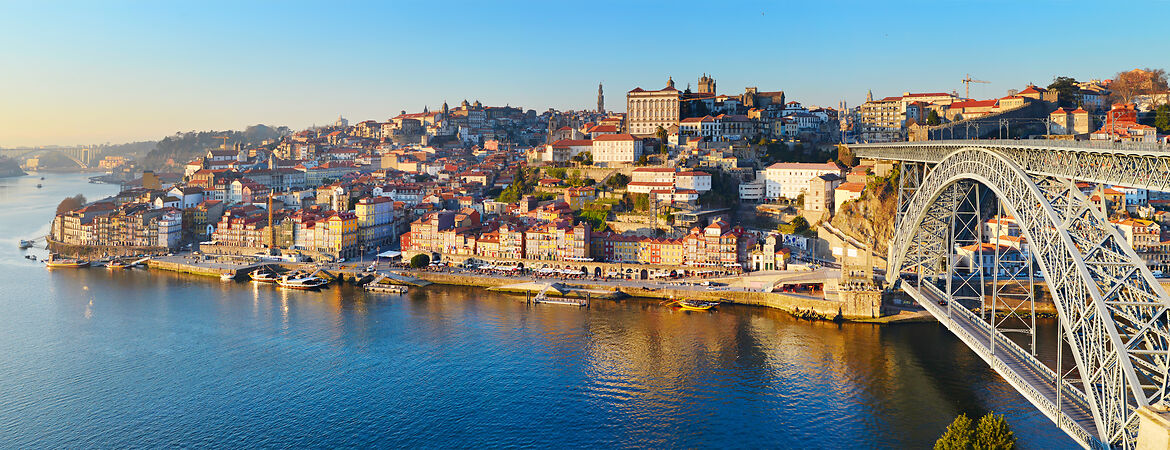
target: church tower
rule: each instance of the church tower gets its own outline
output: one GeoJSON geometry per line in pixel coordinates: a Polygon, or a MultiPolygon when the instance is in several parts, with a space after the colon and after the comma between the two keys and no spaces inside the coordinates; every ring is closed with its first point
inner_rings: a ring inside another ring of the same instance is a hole
{"type": "Polygon", "coordinates": [[[604,104],[603,87],[601,83],[599,83],[597,98],[597,113],[605,113],[604,104]]]}
{"type": "Polygon", "coordinates": [[[697,92],[701,94],[710,94],[714,95],[716,92],[716,84],[715,79],[711,77],[707,74],[704,74],[699,78],[698,83],[697,92]]]}

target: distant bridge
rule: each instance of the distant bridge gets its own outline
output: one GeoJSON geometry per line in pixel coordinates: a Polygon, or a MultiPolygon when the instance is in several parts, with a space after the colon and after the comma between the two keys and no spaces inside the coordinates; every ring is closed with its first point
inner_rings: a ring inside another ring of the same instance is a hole
{"type": "Polygon", "coordinates": [[[83,168],[87,168],[95,164],[102,158],[102,151],[86,147],[78,147],[76,148],[31,148],[9,149],[0,149],[0,156],[10,157],[17,160],[22,164],[29,158],[50,153],[57,153],[65,156],[76,163],[83,168]]]}
{"type": "Polygon", "coordinates": [[[1136,447],[1139,408],[1167,401],[1170,374],[1170,297],[1103,212],[1075,184],[1079,181],[1170,191],[1170,149],[1156,144],[1063,141],[969,140],[850,145],[858,157],[900,161],[896,227],[889,251],[887,279],[913,297],[1073,439],[1088,448],[1136,447]],[[1034,300],[1042,276],[1058,310],[1061,340],[1071,351],[1072,365],[1063,361],[1064,345],[1058,345],[1056,364],[1047,365],[1036,359],[1034,300]],[[984,222],[1005,214],[1014,217],[1027,244],[1018,251],[1005,251],[997,231],[984,237],[984,222]],[[969,257],[960,257],[959,248],[973,249],[969,257]]]}

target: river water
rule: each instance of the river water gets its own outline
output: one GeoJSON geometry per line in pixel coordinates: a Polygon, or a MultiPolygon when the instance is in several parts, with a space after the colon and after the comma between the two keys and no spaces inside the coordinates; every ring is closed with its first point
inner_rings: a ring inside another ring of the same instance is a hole
{"type": "MultiPolygon", "coordinates": [[[[961,343],[936,323],[883,326],[798,321],[771,309],[725,305],[715,312],[683,313],[643,300],[598,303],[587,309],[550,305],[526,306],[521,299],[473,288],[430,286],[399,297],[335,287],[319,292],[303,292],[140,269],[115,272],[100,268],[51,271],[22,257],[16,240],[45,234],[57,201],[80,192],[93,200],[116,192],[115,186],[88,184],[81,174],[45,174],[44,189],[36,189],[39,177],[0,179],[0,447],[158,447],[162,446],[365,447],[613,447],[928,448],[957,414],[1004,413],[1025,448],[1061,448],[1075,445],[961,343]]],[[[1047,323],[1041,333],[1055,333],[1047,323]]]]}

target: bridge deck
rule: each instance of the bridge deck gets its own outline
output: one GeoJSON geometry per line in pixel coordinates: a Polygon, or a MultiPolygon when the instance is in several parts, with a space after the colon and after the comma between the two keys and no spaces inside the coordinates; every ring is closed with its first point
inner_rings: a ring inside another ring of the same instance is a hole
{"type": "Polygon", "coordinates": [[[1061,394],[1060,409],[1056,409],[1057,400],[1056,373],[1004,337],[993,330],[989,324],[956,303],[949,310],[938,302],[947,300],[940,291],[927,283],[917,289],[904,279],[902,288],[923,306],[945,326],[954,333],[1039,409],[1082,446],[1095,448],[1108,447],[1101,444],[1092,412],[1082,393],[1075,390],[1065,381],[1061,394]],[[994,352],[990,345],[993,333],[996,337],[994,352]]]}

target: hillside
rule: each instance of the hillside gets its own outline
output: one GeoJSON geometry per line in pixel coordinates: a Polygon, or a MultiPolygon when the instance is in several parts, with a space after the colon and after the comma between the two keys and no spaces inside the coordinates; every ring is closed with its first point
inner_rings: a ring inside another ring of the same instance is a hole
{"type": "Polygon", "coordinates": [[[20,169],[19,164],[13,159],[5,157],[0,157],[0,177],[13,177],[27,175],[24,171],[20,169]]]}
{"type": "Polygon", "coordinates": [[[897,206],[896,178],[871,180],[860,198],[842,205],[841,210],[831,219],[831,224],[838,229],[861,242],[871,245],[877,256],[884,258],[889,241],[892,239],[897,206]]]}
{"type": "Polygon", "coordinates": [[[160,140],[153,149],[141,160],[145,169],[160,169],[180,166],[191,160],[204,154],[208,149],[219,147],[224,141],[216,137],[224,136],[228,137],[227,143],[229,147],[242,141],[247,147],[261,144],[264,140],[275,139],[289,133],[288,127],[270,127],[261,124],[247,127],[244,131],[207,131],[178,133],[160,140]]]}

